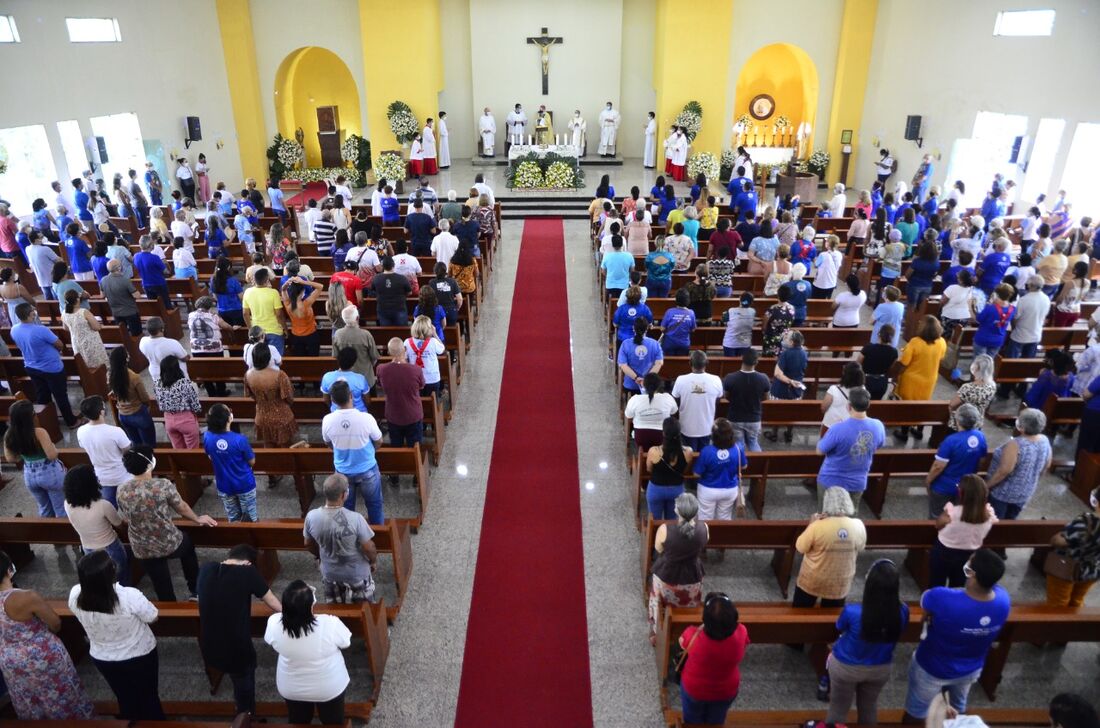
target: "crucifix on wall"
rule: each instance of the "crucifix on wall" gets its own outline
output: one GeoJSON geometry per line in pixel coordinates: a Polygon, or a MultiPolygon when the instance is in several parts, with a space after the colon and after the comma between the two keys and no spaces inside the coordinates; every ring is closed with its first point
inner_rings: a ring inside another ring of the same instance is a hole
{"type": "Polygon", "coordinates": [[[533,44],[539,46],[541,53],[542,81],[542,95],[548,95],[549,47],[555,44],[563,44],[563,37],[552,37],[548,36],[548,29],[544,27],[541,30],[541,36],[537,37],[528,37],[526,40],[528,44],[533,44]]]}

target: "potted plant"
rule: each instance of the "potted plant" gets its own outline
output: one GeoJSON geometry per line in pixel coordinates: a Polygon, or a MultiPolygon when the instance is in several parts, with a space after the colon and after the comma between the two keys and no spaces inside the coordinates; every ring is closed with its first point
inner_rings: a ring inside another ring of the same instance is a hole
{"type": "Polygon", "coordinates": [[[720,160],[720,171],[719,180],[724,183],[729,182],[733,175],[733,168],[735,160],[734,150],[727,149],[722,152],[720,160]]]}

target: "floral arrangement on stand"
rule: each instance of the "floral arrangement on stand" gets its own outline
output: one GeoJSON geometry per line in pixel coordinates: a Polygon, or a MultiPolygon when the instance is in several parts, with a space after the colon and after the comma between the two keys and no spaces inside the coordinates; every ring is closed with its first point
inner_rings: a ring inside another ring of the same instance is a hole
{"type": "Polygon", "coordinates": [[[552,152],[541,157],[534,151],[515,159],[508,169],[506,180],[507,187],[518,189],[583,189],[585,179],[584,170],[580,167],[576,158],[568,157],[552,152]]]}
{"type": "Polygon", "coordinates": [[[811,173],[816,175],[820,178],[823,178],[826,170],[831,160],[830,155],[823,149],[816,149],[810,156],[806,162],[806,170],[811,173]]]}
{"type": "Polygon", "coordinates": [[[720,164],[719,159],[709,152],[701,152],[692,155],[688,160],[687,167],[688,176],[693,179],[700,174],[704,174],[708,181],[718,179],[720,172],[720,164]]]}
{"type": "Polygon", "coordinates": [[[380,153],[374,165],[374,170],[376,178],[394,182],[405,181],[407,172],[406,162],[400,153],[393,151],[380,153]]]}
{"type": "Polygon", "coordinates": [[[304,162],[305,154],[303,146],[294,139],[284,137],[280,134],[276,134],[271,145],[267,148],[266,155],[269,161],[269,175],[275,183],[283,179],[291,169],[304,162]]]}
{"type": "Polygon", "coordinates": [[[391,103],[387,108],[386,114],[392,132],[396,138],[397,142],[403,145],[411,142],[420,129],[418,121],[409,106],[404,102],[398,100],[391,103]]]}
{"type": "Polygon", "coordinates": [[[735,119],[735,123],[743,129],[747,128],[751,125],[753,120],[748,113],[743,113],[735,119]]]}
{"type": "Polygon", "coordinates": [[[791,121],[789,117],[785,115],[779,115],[776,119],[774,125],[777,132],[781,132],[785,131],[791,127],[791,121]]]}
{"type": "Polygon", "coordinates": [[[351,163],[358,173],[359,177],[365,180],[367,171],[371,168],[371,151],[370,142],[357,134],[350,134],[341,145],[341,158],[346,162],[351,163]]]}
{"type": "Polygon", "coordinates": [[[732,176],[736,156],[734,151],[730,149],[726,149],[721,153],[720,164],[720,180],[729,180],[732,176]]]}
{"type": "Polygon", "coordinates": [[[684,107],[674,120],[673,124],[685,128],[689,143],[693,142],[701,128],[703,110],[700,104],[696,101],[689,101],[684,107]]]}

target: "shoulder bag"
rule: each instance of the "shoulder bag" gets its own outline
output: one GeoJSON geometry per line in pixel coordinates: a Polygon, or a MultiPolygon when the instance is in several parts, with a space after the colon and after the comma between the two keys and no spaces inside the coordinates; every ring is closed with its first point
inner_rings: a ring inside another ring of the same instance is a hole
{"type": "Polygon", "coordinates": [[[675,684],[680,684],[684,668],[692,646],[704,628],[700,625],[692,637],[687,646],[681,649],[678,655],[674,653],[672,657],[673,664],[667,675],[668,682],[675,684]]]}

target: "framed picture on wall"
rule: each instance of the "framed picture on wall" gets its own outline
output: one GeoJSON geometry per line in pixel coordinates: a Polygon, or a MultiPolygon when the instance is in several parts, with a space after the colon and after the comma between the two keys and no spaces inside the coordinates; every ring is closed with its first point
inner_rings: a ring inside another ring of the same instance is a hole
{"type": "Polygon", "coordinates": [[[338,118],[338,110],[336,106],[324,106],[317,107],[318,129],[320,133],[335,133],[339,127],[338,118]]]}
{"type": "Polygon", "coordinates": [[[846,145],[851,144],[853,136],[853,130],[843,130],[841,134],[841,144],[846,145]]]}
{"type": "Polygon", "coordinates": [[[749,108],[749,112],[752,117],[758,121],[762,121],[766,120],[772,116],[775,110],[775,102],[773,97],[767,94],[759,94],[750,101],[749,108]]]}

